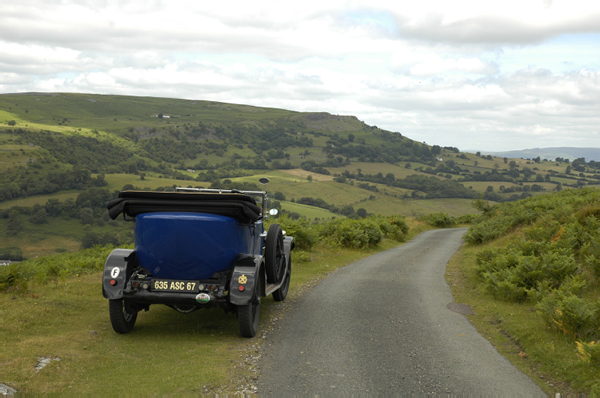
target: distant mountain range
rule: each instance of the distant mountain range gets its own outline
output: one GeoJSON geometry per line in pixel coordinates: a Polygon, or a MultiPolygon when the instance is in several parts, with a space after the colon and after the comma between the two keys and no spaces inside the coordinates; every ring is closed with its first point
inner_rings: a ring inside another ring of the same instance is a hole
{"type": "Polygon", "coordinates": [[[538,148],[500,152],[493,152],[481,151],[482,154],[502,157],[513,158],[533,159],[539,156],[541,159],[554,160],[558,158],[573,160],[580,158],[585,158],[585,161],[600,161],[600,148],[586,148],[564,147],[551,147],[549,148],[538,148]]]}

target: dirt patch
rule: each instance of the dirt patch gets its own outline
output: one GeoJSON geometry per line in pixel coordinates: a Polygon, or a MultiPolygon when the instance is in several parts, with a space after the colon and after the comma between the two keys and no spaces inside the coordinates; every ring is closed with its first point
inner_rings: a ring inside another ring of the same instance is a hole
{"type": "Polygon", "coordinates": [[[471,307],[470,305],[459,303],[452,302],[447,304],[447,309],[448,309],[454,312],[465,315],[475,315],[475,313],[471,307]]]}
{"type": "Polygon", "coordinates": [[[304,180],[306,180],[306,179],[309,175],[312,176],[313,181],[333,181],[333,177],[332,176],[324,175],[307,171],[302,169],[292,169],[288,170],[279,170],[286,173],[300,178],[304,180]]]}

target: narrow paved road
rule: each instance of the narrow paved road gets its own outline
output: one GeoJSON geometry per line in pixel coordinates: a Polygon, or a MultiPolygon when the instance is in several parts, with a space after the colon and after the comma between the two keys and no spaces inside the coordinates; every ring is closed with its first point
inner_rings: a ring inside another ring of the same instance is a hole
{"type": "Polygon", "coordinates": [[[513,366],[479,335],[466,317],[447,308],[452,301],[451,291],[444,278],[446,264],[459,248],[466,229],[446,229],[426,232],[401,247],[383,252],[352,264],[336,272],[300,300],[284,319],[278,322],[278,329],[268,335],[260,365],[258,394],[401,394],[544,395],[538,386],[513,366]]]}

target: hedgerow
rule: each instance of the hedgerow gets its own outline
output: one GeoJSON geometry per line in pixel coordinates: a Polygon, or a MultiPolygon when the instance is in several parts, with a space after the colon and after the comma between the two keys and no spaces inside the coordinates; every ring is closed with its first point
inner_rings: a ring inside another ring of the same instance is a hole
{"type": "Polygon", "coordinates": [[[441,228],[448,227],[455,225],[456,221],[451,217],[447,214],[442,212],[436,212],[438,213],[433,213],[422,216],[418,219],[424,222],[435,227],[441,228]]]}
{"type": "Polygon", "coordinates": [[[403,241],[408,231],[408,227],[403,216],[372,216],[362,219],[337,219],[321,225],[318,231],[319,238],[323,241],[331,245],[359,249],[378,245],[382,239],[386,237],[399,241],[403,241]]]}
{"type": "Polygon", "coordinates": [[[28,284],[32,281],[39,283],[46,283],[50,281],[56,281],[77,274],[85,274],[102,270],[107,257],[114,248],[111,244],[104,246],[98,246],[72,253],[64,253],[56,255],[42,257],[32,260],[15,263],[0,268],[0,290],[5,290],[10,289],[24,291],[28,289],[28,284]]]}

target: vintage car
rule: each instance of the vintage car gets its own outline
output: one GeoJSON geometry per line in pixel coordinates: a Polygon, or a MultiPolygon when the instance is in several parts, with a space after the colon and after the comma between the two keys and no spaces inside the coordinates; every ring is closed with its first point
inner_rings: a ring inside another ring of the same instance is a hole
{"type": "Polygon", "coordinates": [[[107,203],[109,217],[116,219],[121,213],[125,219],[134,221],[134,249],[115,249],[107,258],[103,274],[103,296],[109,300],[109,313],[112,326],[116,333],[129,333],[134,326],[139,310],[147,311],[152,304],[164,304],[184,314],[203,308],[219,307],[237,315],[241,336],[252,337],[257,333],[261,297],[273,294],[274,301],[283,301],[288,293],[291,274],[291,253],[295,242],[274,222],[265,233],[263,224],[267,212],[266,178],[261,178],[265,191],[249,191],[179,188],[174,192],[138,191],[121,191],[117,198],[107,203]]]}

